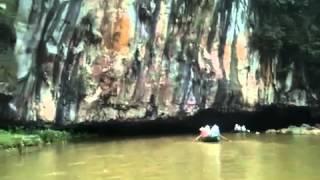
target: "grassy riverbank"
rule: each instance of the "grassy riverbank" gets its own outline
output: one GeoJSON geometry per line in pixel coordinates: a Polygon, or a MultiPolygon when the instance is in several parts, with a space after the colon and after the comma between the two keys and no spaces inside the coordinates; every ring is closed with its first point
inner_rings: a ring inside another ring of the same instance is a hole
{"type": "Polygon", "coordinates": [[[31,131],[25,130],[19,130],[15,129],[17,130],[12,130],[8,131],[4,130],[0,130],[0,148],[4,149],[15,148],[20,148],[30,146],[37,146],[45,144],[50,144],[50,143],[66,141],[70,139],[71,137],[70,133],[64,131],[60,131],[48,129],[44,130],[35,130],[31,131]]]}

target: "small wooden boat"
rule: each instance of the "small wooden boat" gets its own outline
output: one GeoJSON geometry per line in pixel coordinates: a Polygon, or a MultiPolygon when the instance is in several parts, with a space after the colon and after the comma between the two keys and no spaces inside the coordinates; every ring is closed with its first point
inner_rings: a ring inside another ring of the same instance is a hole
{"type": "Polygon", "coordinates": [[[199,141],[206,142],[219,142],[220,140],[220,138],[218,136],[214,137],[208,136],[206,137],[200,137],[199,141]]]}

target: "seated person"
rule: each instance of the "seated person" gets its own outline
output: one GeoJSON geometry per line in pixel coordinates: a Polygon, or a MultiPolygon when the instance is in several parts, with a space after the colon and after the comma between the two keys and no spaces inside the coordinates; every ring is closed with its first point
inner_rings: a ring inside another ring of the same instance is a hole
{"type": "Polygon", "coordinates": [[[218,138],[219,141],[220,138],[220,134],[221,136],[219,127],[215,124],[216,125],[213,125],[210,131],[210,137],[214,138],[218,138]]]}
{"type": "Polygon", "coordinates": [[[204,126],[206,127],[202,127],[198,130],[200,131],[200,135],[195,139],[196,141],[200,139],[200,138],[204,138],[209,137],[210,131],[210,126],[208,125],[204,126]]]}

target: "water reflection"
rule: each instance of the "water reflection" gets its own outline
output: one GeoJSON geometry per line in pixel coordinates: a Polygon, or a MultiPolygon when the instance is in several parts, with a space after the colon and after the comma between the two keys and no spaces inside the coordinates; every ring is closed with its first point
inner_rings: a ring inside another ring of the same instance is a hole
{"type": "Polygon", "coordinates": [[[316,144],[320,139],[319,137],[315,137],[301,136],[297,137],[289,136],[252,136],[246,137],[233,135],[228,137],[234,141],[217,144],[196,143],[192,142],[192,137],[171,137],[165,138],[131,139],[117,141],[62,145],[45,148],[38,152],[34,152],[21,157],[14,154],[0,154],[0,179],[9,180],[23,180],[27,179],[38,180],[78,180],[99,179],[103,180],[112,179],[137,180],[146,179],[177,180],[181,179],[192,180],[196,179],[203,180],[242,180],[297,179],[319,179],[318,175],[317,166],[320,162],[316,159],[320,156],[320,147],[316,144]]]}

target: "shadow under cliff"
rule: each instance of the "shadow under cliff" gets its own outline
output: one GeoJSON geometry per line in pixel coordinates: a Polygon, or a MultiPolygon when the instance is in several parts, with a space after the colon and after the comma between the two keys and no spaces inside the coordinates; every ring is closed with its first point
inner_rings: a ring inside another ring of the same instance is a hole
{"type": "Polygon", "coordinates": [[[202,110],[193,116],[187,117],[177,117],[159,118],[155,120],[140,119],[126,120],[127,121],[112,120],[105,122],[86,122],[70,124],[61,126],[39,122],[18,121],[0,120],[0,128],[5,129],[11,129],[15,127],[23,127],[27,129],[32,129],[51,128],[69,131],[75,133],[81,133],[96,134],[100,136],[119,136],[152,135],[163,135],[186,134],[193,134],[198,133],[200,126],[216,124],[220,126],[222,132],[232,132],[235,124],[244,125],[253,132],[254,131],[264,131],[268,129],[276,129],[285,128],[291,125],[300,125],[304,123],[314,125],[320,122],[320,112],[318,108],[301,107],[291,106],[281,106],[274,105],[270,106],[259,107],[254,111],[245,111],[223,112],[213,109],[202,110]]]}

